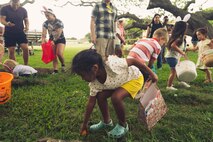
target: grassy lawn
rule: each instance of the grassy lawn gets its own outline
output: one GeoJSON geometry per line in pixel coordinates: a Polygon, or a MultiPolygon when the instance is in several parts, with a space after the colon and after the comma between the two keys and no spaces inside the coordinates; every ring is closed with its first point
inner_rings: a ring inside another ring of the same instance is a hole
{"type": "MultiPolygon", "coordinates": [[[[68,72],[55,75],[51,75],[47,74],[39,75],[35,78],[19,78],[25,82],[21,84],[15,83],[12,86],[12,97],[10,101],[4,105],[0,105],[0,141],[5,142],[32,142],[47,137],[69,141],[80,140],[78,141],[97,142],[110,142],[117,141],[110,138],[108,138],[105,131],[91,134],[85,138],[80,136],[79,135],[79,130],[82,122],[89,91],[88,85],[77,76],[71,75],[68,72]]],[[[169,109],[167,113],[156,125],[151,132],[148,132],[137,118],[138,108],[138,101],[129,98],[125,100],[127,121],[129,125],[130,129],[129,133],[124,138],[118,141],[137,142],[190,142],[213,142],[213,84],[203,84],[204,77],[204,73],[199,70],[197,79],[189,84],[192,86],[189,89],[181,88],[181,86],[176,85],[179,90],[175,92],[168,92],[166,89],[166,83],[169,73],[169,68],[167,64],[164,64],[162,70],[158,70],[159,81],[158,85],[167,104],[169,109]]],[[[38,48],[35,49],[35,55],[30,56],[29,65],[35,67],[52,68],[52,64],[44,64],[41,60],[41,50],[38,48]]],[[[86,45],[84,46],[67,47],[65,51],[65,58],[67,67],[69,67],[72,58],[78,51],[90,47],[86,45]]],[[[97,122],[101,119],[101,115],[97,105],[96,106],[91,116],[91,124],[97,122]]],[[[110,101],[110,111],[113,120],[116,124],[117,120],[110,101]]],[[[196,63],[196,53],[190,53],[189,58],[196,63]]],[[[20,54],[17,59],[20,63],[24,63],[20,54]]]]}

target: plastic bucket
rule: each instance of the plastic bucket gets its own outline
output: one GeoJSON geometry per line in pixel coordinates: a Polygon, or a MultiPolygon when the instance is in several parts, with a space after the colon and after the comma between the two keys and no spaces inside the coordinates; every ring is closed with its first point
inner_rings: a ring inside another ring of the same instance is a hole
{"type": "Polygon", "coordinates": [[[10,100],[11,96],[11,82],[13,78],[13,75],[9,73],[4,72],[0,72],[0,104],[3,104],[10,100]]]}
{"type": "Polygon", "coordinates": [[[185,61],[182,61],[176,65],[175,70],[176,68],[177,77],[180,81],[189,82],[193,81],[197,77],[196,66],[194,62],[187,60],[183,60],[185,61]]]}
{"type": "Polygon", "coordinates": [[[204,64],[208,67],[213,67],[213,49],[211,49],[206,51],[202,54],[204,55],[202,59],[204,64]]]}

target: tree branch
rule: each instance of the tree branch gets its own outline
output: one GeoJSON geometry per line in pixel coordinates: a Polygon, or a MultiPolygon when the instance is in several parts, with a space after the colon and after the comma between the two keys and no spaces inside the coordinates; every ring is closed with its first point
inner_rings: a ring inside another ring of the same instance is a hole
{"type": "Polygon", "coordinates": [[[193,3],[195,3],[195,0],[193,0],[186,2],[186,3],[183,9],[185,11],[187,11],[189,6],[193,3]]]}
{"type": "Polygon", "coordinates": [[[32,4],[36,1],[34,0],[25,0],[22,4],[21,2],[21,6],[22,6],[29,3],[32,4]]]}
{"type": "Polygon", "coordinates": [[[61,5],[54,5],[58,7],[63,7],[69,4],[73,6],[92,6],[92,7],[98,2],[90,1],[92,2],[88,2],[81,0],[80,1],[78,4],[76,4],[70,1],[68,1],[65,3],[61,5]]]}

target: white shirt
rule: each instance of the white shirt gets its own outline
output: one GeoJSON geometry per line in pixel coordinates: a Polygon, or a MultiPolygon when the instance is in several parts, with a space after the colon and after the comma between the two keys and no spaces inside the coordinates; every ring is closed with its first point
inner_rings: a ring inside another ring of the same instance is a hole
{"type": "Polygon", "coordinates": [[[33,68],[29,66],[25,65],[16,65],[14,69],[13,70],[13,74],[16,76],[25,75],[29,75],[37,73],[37,72],[38,71],[33,68]]]}
{"type": "Polygon", "coordinates": [[[112,56],[114,55],[110,56],[109,55],[108,59],[105,64],[106,73],[107,73],[106,81],[102,84],[96,79],[95,81],[89,83],[90,91],[90,96],[96,96],[98,92],[100,92],[103,90],[112,90],[117,88],[121,86],[125,83],[138,78],[142,75],[140,71],[137,67],[133,66],[128,66],[127,62],[125,58],[119,58],[116,56],[112,56]]]}

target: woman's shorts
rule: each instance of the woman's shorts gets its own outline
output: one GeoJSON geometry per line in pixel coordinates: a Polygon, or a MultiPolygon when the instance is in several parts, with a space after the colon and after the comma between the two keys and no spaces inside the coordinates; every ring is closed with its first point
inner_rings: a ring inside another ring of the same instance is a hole
{"type": "Polygon", "coordinates": [[[66,39],[64,38],[60,39],[59,39],[55,41],[54,42],[55,46],[56,45],[60,43],[61,43],[66,45],[66,39]]]}
{"type": "Polygon", "coordinates": [[[28,42],[26,35],[24,32],[21,32],[13,35],[12,34],[8,35],[9,34],[5,35],[7,34],[4,35],[5,47],[8,47],[6,48],[11,47],[16,47],[17,45],[15,44],[19,44],[18,45],[25,43],[26,45],[28,42]]]}
{"type": "Polygon", "coordinates": [[[178,61],[176,58],[170,57],[168,58],[166,58],[166,62],[169,64],[170,68],[175,68],[176,65],[178,61]]]}
{"type": "Polygon", "coordinates": [[[131,98],[135,98],[135,97],[140,89],[142,88],[144,83],[144,78],[142,74],[138,79],[135,79],[130,81],[126,83],[121,86],[123,88],[127,91],[128,91],[128,93],[133,97],[131,98]]]}

